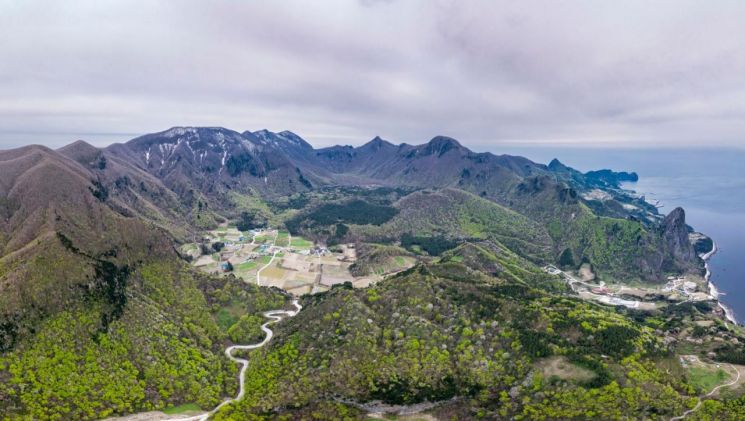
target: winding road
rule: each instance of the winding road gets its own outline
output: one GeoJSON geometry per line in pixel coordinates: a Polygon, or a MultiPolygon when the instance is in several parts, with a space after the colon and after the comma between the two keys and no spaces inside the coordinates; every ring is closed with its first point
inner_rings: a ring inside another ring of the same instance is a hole
{"type": "Polygon", "coordinates": [[[267,326],[282,320],[285,317],[294,317],[302,308],[297,299],[292,302],[296,309],[295,311],[281,310],[274,310],[263,313],[265,317],[271,319],[265,323],[260,327],[266,334],[265,338],[260,342],[256,344],[242,345],[234,345],[226,348],[225,355],[231,360],[241,365],[239,376],[239,390],[238,395],[234,398],[230,398],[225,400],[216,407],[210,411],[199,415],[182,418],[175,418],[172,420],[185,421],[204,421],[224,406],[230,403],[241,400],[245,393],[245,375],[248,365],[248,360],[236,357],[232,355],[234,350],[250,350],[262,347],[268,343],[273,338],[273,331],[267,326]]]}
{"type": "Polygon", "coordinates": [[[731,386],[735,384],[739,381],[741,375],[739,370],[731,364],[728,364],[737,374],[736,378],[728,383],[717,386],[708,393],[700,397],[695,407],[684,412],[682,415],[671,418],[670,417],[670,421],[675,421],[684,419],[685,417],[698,410],[702,404],[702,399],[700,398],[710,397],[720,390],[721,388],[731,386]]]}
{"type": "MultiPolygon", "coordinates": [[[[272,245],[274,251],[270,260],[266,265],[258,269],[256,276],[257,286],[261,286],[260,273],[265,269],[270,266],[278,253],[284,250],[284,248],[279,248],[276,246],[276,242],[279,232],[278,230],[274,238],[272,245]]],[[[291,239],[288,235],[288,241],[291,239]]]]}

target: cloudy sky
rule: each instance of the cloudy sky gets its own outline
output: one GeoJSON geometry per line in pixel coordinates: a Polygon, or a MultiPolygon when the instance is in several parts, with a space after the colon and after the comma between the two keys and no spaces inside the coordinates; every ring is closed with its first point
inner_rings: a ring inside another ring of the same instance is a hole
{"type": "Polygon", "coordinates": [[[447,134],[480,151],[518,145],[659,147],[690,146],[745,146],[745,2],[739,1],[448,1],[444,0],[400,1],[111,1],[69,2],[0,0],[0,150],[32,142],[58,146],[79,138],[101,145],[178,125],[224,126],[237,130],[293,130],[317,146],[338,143],[361,144],[377,134],[396,142],[420,143],[438,134],[447,134]]]}

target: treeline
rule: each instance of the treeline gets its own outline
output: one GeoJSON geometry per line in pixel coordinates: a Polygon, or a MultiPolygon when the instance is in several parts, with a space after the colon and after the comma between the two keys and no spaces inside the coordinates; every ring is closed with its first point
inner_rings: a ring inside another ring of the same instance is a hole
{"type": "Polygon", "coordinates": [[[374,204],[363,200],[356,199],[351,201],[343,203],[330,203],[322,205],[307,213],[298,215],[284,222],[289,231],[293,233],[299,233],[302,227],[307,226],[329,226],[339,224],[372,225],[380,225],[390,220],[398,213],[397,209],[391,206],[374,204]]]}
{"type": "Polygon", "coordinates": [[[435,236],[417,236],[410,233],[406,233],[401,236],[401,246],[411,251],[416,246],[417,246],[432,256],[436,256],[441,254],[446,251],[456,247],[459,244],[454,240],[449,239],[446,237],[441,235],[435,236]]]}

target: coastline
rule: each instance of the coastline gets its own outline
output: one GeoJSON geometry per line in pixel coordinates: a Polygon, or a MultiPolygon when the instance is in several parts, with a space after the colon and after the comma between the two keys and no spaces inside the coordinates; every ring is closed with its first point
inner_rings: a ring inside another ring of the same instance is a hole
{"type": "Polygon", "coordinates": [[[705,279],[709,287],[709,294],[717,303],[724,313],[727,320],[735,325],[739,324],[736,319],[733,311],[719,300],[719,296],[720,294],[714,283],[710,279],[712,274],[710,269],[709,262],[710,258],[716,254],[718,250],[716,243],[713,242],[712,250],[699,256],[705,262],[705,279]]]}
{"type": "MultiPolygon", "coordinates": [[[[717,306],[721,309],[725,316],[726,321],[730,322],[736,325],[740,324],[736,319],[734,311],[728,306],[721,302],[719,298],[720,294],[717,287],[711,280],[712,272],[708,261],[718,252],[718,246],[712,239],[712,249],[708,252],[697,255],[704,261],[706,273],[704,277],[709,289],[708,293],[710,298],[717,302],[717,306]]],[[[658,199],[650,199],[655,201],[652,203],[643,195],[636,191],[632,186],[636,187],[636,182],[625,182],[620,185],[621,190],[632,194],[633,197],[639,198],[659,209],[663,207],[662,201],[658,199]]]]}

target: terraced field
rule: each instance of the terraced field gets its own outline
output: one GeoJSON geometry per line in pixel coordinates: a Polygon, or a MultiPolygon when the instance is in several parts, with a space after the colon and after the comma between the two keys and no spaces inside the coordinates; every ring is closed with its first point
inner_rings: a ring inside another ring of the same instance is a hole
{"type": "Polygon", "coordinates": [[[256,283],[259,278],[262,285],[281,288],[297,296],[327,291],[333,286],[349,282],[356,287],[365,287],[381,279],[388,274],[397,272],[413,266],[417,260],[409,256],[390,255],[383,259],[377,259],[368,272],[355,274],[351,269],[357,261],[357,252],[353,246],[347,245],[336,247],[332,251],[324,247],[314,246],[313,242],[285,231],[272,229],[242,232],[233,227],[224,226],[204,234],[204,244],[187,244],[181,247],[184,253],[191,253],[193,265],[208,273],[225,274],[231,273],[249,283],[256,283]],[[202,248],[211,249],[217,243],[222,243],[220,250],[208,255],[199,255],[202,248]]]}

